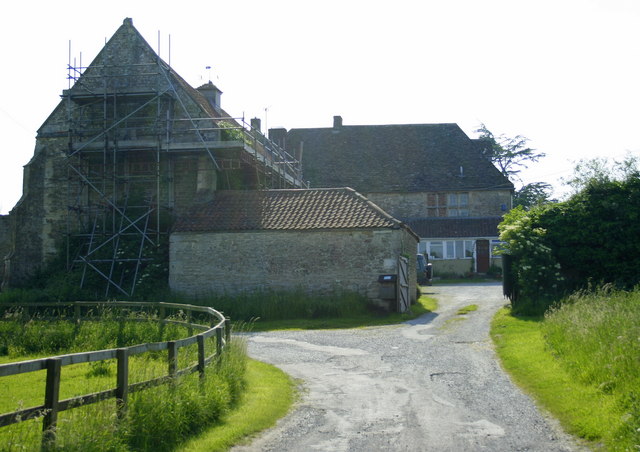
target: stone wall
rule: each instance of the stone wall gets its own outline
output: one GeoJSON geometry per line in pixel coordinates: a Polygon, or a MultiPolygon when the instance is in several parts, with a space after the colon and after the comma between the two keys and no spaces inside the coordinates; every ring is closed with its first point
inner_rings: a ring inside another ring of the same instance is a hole
{"type": "Polygon", "coordinates": [[[310,293],[328,294],[337,289],[355,291],[375,300],[379,298],[378,275],[383,274],[395,274],[398,257],[403,254],[409,256],[410,294],[414,302],[416,282],[415,256],[417,243],[414,236],[403,228],[394,230],[366,230],[258,232],[222,233],[173,233],[170,239],[170,286],[174,291],[190,294],[226,293],[231,294],[247,291],[258,291],[267,289],[281,291],[301,289],[310,293]]]}
{"type": "Polygon", "coordinates": [[[5,267],[5,258],[9,253],[11,249],[10,219],[10,215],[0,215],[0,284],[2,283],[5,267]]]}
{"type": "Polygon", "coordinates": [[[12,239],[10,255],[6,262],[8,266],[3,282],[3,286],[19,286],[49,258],[56,254],[60,245],[64,240],[64,233],[66,226],[67,202],[67,166],[65,152],[67,140],[59,137],[37,141],[33,159],[25,166],[23,181],[23,195],[11,212],[10,233],[12,239]]]}
{"type": "MultiPolygon", "coordinates": [[[[432,216],[428,211],[428,198],[431,193],[427,192],[408,192],[406,193],[366,193],[365,196],[371,201],[393,216],[401,219],[416,218],[420,218],[432,216]]],[[[509,190],[495,190],[491,191],[472,191],[466,192],[469,196],[469,217],[495,216],[504,214],[503,206],[507,209],[511,209],[511,194],[509,190]]],[[[442,216],[446,216],[445,211],[442,216]]]]}

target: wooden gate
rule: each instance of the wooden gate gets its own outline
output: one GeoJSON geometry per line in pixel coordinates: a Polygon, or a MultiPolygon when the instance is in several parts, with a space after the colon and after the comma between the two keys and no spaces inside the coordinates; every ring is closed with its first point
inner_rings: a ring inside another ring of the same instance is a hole
{"type": "Polygon", "coordinates": [[[398,273],[397,288],[398,292],[397,297],[397,312],[405,312],[409,310],[410,306],[409,286],[408,271],[408,259],[404,257],[399,257],[398,262],[398,273]]]}

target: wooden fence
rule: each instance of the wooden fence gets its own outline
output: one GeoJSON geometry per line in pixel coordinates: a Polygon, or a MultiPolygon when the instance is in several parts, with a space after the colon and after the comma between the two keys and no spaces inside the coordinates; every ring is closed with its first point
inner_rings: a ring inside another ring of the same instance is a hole
{"type": "Polygon", "coordinates": [[[230,322],[219,312],[209,307],[167,303],[135,302],[75,302],[73,303],[35,303],[27,305],[16,305],[6,304],[0,305],[1,310],[22,309],[22,316],[29,316],[33,310],[49,310],[79,322],[88,318],[90,311],[95,308],[133,311],[137,310],[148,311],[153,310],[161,324],[171,323],[188,327],[190,337],[172,341],[149,343],[127,347],[62,355],[0,365],[0,377],[46,370],[46,382],[44,404],[0,415],[0,427],[39,417],[43,417],[43,447],[55,440],[55,435],[58,413],[69,409],[91,404],[115,397],[118,416],[122,416],[127,408],[128,394],[170,382],[177,377],[199,371],[200,378],[204,378],[206,366],[219,355],[230,339],[230,322]],[[62,368],[67,365],[100,361],[111,359],[117,360],[116,386],[111,389],[61,400],[59,396],[62,368]],[[167,350],[167,375],[131,384],[129,380],[129,357],[142,353],[167,350]],[[197,343],[197,363],[181,369],[178,368],[178,349],[197,343]],[[216,348],[214,353],[207,356],[205,350],[205,340],[216,335],[216,348]],[[167,315],[172,311],[180,313],[185,320],[173,320],[167,315]],[[192,322],[195,314],[209,321],[207,325],[192,322]],[[203,330],[200,334],[193,335],[193,329],[203,330]]]}

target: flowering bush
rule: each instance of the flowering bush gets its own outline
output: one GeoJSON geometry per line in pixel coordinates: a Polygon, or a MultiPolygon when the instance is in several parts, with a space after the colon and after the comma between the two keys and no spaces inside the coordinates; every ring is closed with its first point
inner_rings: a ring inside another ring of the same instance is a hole
{"type": "Polygon", "coordinates": [[[517,207],[507,214],[500,226],[501,238],[505,243],[505,251],[511,264],[510,269],[505,268],[505,289],[510,283],[508,294],[515,309],[524,312],[541,314],[552,304],[568,292],[608,284],[619,289],[630,289],[640,283],[640,241],[636,239],[640,234],[640,178],[632,177],[624,181],[593,182],[566,201],[538,206],[528,211],[517,207]]]}
{"type": "Polygon", "coordinates": [[[512,264],[510,277],[516,289],[511,296],[511,300],[515,308],[529,311],[532,307],[535,311],[544,310],[560,294],[563,278],[560,271],[561,267],[553,253],[552,249],[547,245],[547,230],[538,224],[536,211],[526,211],[521,208],[516,208],[506,215],[503,222],[500,226],[500,238],[505,242],[504,253],[511,255],[512,264]]]}

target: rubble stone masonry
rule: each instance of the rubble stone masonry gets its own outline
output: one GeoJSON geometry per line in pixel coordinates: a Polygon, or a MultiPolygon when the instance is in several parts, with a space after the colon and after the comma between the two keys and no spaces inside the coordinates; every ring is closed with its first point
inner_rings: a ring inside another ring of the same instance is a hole
{"type": "MultiPolygon", "coordinates": [[[[170,286],[176,291],[189,294],[234,294],[264,290],[284,291],[302,289],[307,293],[330,294],[338,288],[360,293],[375,301],[379,296],[378,275],[383,274],[395,274],[398,256],[404,255],[409,257],[409,269],[410,287],[416,287],[415,237],[403,228],[392,230],[288,231],[235,232],[231,233],[172,233],[170,247],[170,286]]],[[[412,301],[416,293],[411,293],[412,301]]]]}

